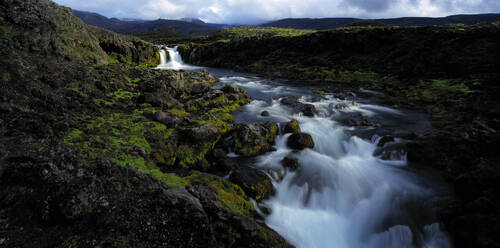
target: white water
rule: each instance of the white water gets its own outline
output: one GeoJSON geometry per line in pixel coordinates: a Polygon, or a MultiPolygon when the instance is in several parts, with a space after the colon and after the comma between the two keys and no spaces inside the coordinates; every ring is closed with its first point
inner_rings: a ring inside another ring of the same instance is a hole
{"type": "Polygon", "coordinates": [[[160,49],[160,66],[166,66],[167,62],[167,55],[165,49],[160,49]]]}
{"type": "MultiPolygon", "coordinates": [[[[279,136],[275,146],[277,151],[261,156],[255,165],[269,172],[276,188],[276,195],[264,203],[271,209],[271,214],[266,217],[266,223],[297,247],[307,248],[324,247],[354,248],[359,247],[451,247],[451,244],[434,218],[428,218],[432,213],[432,203],[435,199],[436,192],[429,186],[421,183],[422,179],[407,169],[406,154],[401,152],[391,156],[391,160],[383,160],[375,155],[380,137],[374,134],[371,139],[363,139],[353,134],[363,128],[345,127],[334,121],[336,117],[348,112],[359,112],[367,116],[383,116],[406,124],[408,117],[404,112],[395,109],[374,105],[339,100],[329,94],[321,101],[309,102],[309,92],[295,87],[265,83],[260,79],[238,77],[226,77],[221,79],[222,83],[234,83],[248,90],[254,100],[235,116],[242,121],[266,121],[285,122],[294,118],[299,121],[302,131],[311,134],[315,142],[315,148],[296,152],[288,148],[286,144],[289,134],[279,136]],[[284,106],[279,102],[280,95],[301,94],[301,102],[314,104],[319,112],[312,118],[294,114],[288,106],[284,106]],[[282,167],[281,160],[287,156],[296,157],[302,166],[297,172],[288,171],[282,167]],[[265,110],[270,113],[270,117],[263,117],[259,114],[265,110]],[[342,112],[334,107],[340,103],[343,107],[342,112]]],[[[403,141],[397,138],[395,143],[403,141]]]]}
{"type": "Polygon", "coordinates": [[[160,48],[160,63],[157,67],[157,69],[183,70],[193,70],[202,69],[202,67],[193,66],[185,64],[182,59],[181,56],[177,50],[178,48],[177,46],[173,48],[167,47],[166,46],[160,48]],[[167,53],[168,51],[169,58],[167,61],[166,51],[167,53]]]}
{"type": "MultiPolygon", "coordinates": [[[[369,103],[360,103],[352,100],[341,100],[327,94],[321,101],[313,101],[311,91],[305,87],[294,87],[274,82],[266,82],[260,78],[253,78],[231,76],[232,72],[222,72],[207,68],[220,77],[219,87],[229,83],[234,83],[248,91],[253,101],[234,114],[237,121],[248,122],[273,122],[284,123],[294,118],[299,121],[302,131],[311,134],[315,143],[314,149],[307,149],[296,153],[288,148],[286,142],[290,134],[278,135],[275,147],[276,151],[259,157],[254,165],[267,171],[272,177],[276,191],[276,195],[263,203],[272,211],[266,218],[266,224],[278,232],[297,248],[352,248],[377,247],[397,248],[404,247],[447,248],[452,246],[446,234],[442,232],[433,212],[433,208],[438,197],[433,184],[407,169],[406,153],[402,151],[391,152],[390,160],[385,160],[375,155],[380,137],[377,132],[389,130],[393,133],[408,131],[418,132],[418,130],[428,128],[428,123],[419,116],[398,110],[369,103]],[[377,128],[357,127],[346,127],[335,121],[346,113],[359,112],[366,116],[378,119],[382,127],[377,128]],[[301,102],[315,105],[319,112],[312,118],[293,113],[291,108],[280,103],[279,98],[288,95],[299,95],[301,102]],[[285,156],[297,157],[302,167],[295,172],[287,171],[280,163],[285,156]],[[270,113],[270,117],[263,117],[259,114],[264,110],[270,113]]],[[[167,48],[172,60],[157,67],[161,69],[183,69],[192,70],[200,67],[184,65],[175,48],[167,48]]],[[[231,154],[232,159],[237,159],[237,154],[231,154]]],[[[404,142],[400,138],[393,143],[404,142]]]]}

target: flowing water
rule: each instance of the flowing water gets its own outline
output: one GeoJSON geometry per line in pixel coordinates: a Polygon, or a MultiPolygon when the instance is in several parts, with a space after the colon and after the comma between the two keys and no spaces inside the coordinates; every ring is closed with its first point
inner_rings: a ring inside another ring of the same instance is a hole
{"type": "Polygon", "coordinates": [[[177,46],[173,48],[172,48],[165,46],[160,46],[160,63],[157,67],[157,69],[161,69],[182,70],[197,70],[201,68],[201,67],[194,66],[188,65],[183,63],[181,56],[177,51],[177,46]],[[168,56],[167,58],[167,54],[168,52],[168,56]]]}
{"type": "Polygon", "coordinates": [[[266,217],[266,224],[287,239],[293,245],[304,248],[329,247],[452,247],[451,243],[436,221],[435,208],[444,193],[442,184],[431,174],[413,169],[407,162],[403,144],[405,140],[399,137],[381,147],[377,145],[383,135],[403,136],[407,133],[421,134],[432,127],[424,116],[418,113],[376,105],[371,97],[382,93],[359,90],[366,98],[358,97],[354,94],[346,95],[329,94],[322,96],[314,94],[308,87],[292,85],[229,71],[206,68],[221,80],[215,87],[222,87],[226,84],[234,84],[249,91],[252,102],[233,114],[238,122],[273,122],[283,124],[292,119],[297,119],[303,132],[311,134],[315,143],[314,149],[293,152],[286,144],[289,134],[278,136],[275,146],[276,151],[260,156],[251,162],[251,166],[260,168],[269,174],[276,189],[276,195],[263,203],[272,213],[266,217]],[[299,97],[300,102],[314,105],[318,111],[314,117],[307,117],[280,103],[280,99],[290,95],[299,97]],[[374,127],[351,127],[342,125],[342,121],[360,114],[367,117],[375,123],[374,127]],[[302,166],[295,173],[284,168],[280,161],[286,157],[297,158],[302,166]],[[259,114],[267,110],[271,116],[264,117],[259,114]]]}

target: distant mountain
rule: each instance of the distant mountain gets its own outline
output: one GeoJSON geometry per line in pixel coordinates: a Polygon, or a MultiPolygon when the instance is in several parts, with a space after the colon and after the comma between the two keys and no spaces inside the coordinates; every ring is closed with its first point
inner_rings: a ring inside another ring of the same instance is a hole
{"type": "Polygon", "coordinates": [[[132,22],[137,22],[141,23],[143,22],[147,22],[148,20],[139,19],[129,18],[120,18],[121,21],[132,22]]]}
{"type": "Polygon", "coordinates": [[[404,26],[426,26],[448,24],[458,24],[456,23],[470,24],[480,22],[489,22],[500,21],[500,14],[478,14],[476,15],[456,15],[438,18],[422,17],[407,17],[383,19],[367,19],[369,20],[353,18],[320,18],[316,19],[310,18],[289,18],[271,22],[262,25],[260,26],[267,27],[291,28],[300,29],[312,29],[316,30],[333,29],[346,26],[353,23],[363,21],[375,21],[391,25],[404,26]]]}
{"type": "Polygon", "coordinates": [[[206,24],[205,22],[199,19],[195,18],[182,18],[179,20],[192,23],[201,24],[201,25],[206,24]]]}
{"type": "Polygon", "coordinates": [[[204,35],[225,28],[226,25],[216,24],[196,23],[177,20],[171,20],[161,19],[150,21],[125,21],[114,18],[109,18],[95,13],[73,10],[73,14],[89,25],[101,27],[119,33],[125,34],[144,33],[159,30],[165,28],[169,28],[175,32],[184,35],[204,35]]]}

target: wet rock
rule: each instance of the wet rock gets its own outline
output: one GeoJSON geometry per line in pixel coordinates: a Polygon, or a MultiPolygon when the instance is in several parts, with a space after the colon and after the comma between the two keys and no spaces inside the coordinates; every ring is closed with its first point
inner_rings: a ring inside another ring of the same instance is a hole
{"type": "Polygon", "coordinates": [[[211,124],[205,124],[205,125],[188,129],[187,134],[189,138],[195,141],[206,141],[214,138],[218,135],[218,131],[217,127],[211,124]]]}
{"type": "Polygon", "coordinates": [[[291,171],[296,171],[300,166],[299,162],[297,158],[287,157],[285,157],[281,162],[283,166],[283,167],[287,168],[291,171]]]}
{"type": "Polygon", "coordinates": [[[272,212],[271,208],[269,207],[265,204],[261,202],[257,204],[258,209],[266,216],[271,214],[272,212]]]}
{"type": "Polygon", "coordinates": [[[227,154],[223,149],[218,148],[219,149],[215,149],[213,152],[213,156],[216,158],[224,158],[228,155],[227,154]]]}
{"type": "Polygon", "coordinates": [[[341,103],[334,105],[334,108],[337,110],[346,110],[350,108],[350,105],[344,102],[341,102],[341,103]]]}
{"type": "Polygon", "coordinates": [[[338,117],[334,118],[334,120],[335,120],[343,125],[350,126],[372,126],[375,124],[366,117],[360,113],[358,112],[353,112],[351,113],[343,113],[338,117]]]}
{"type": "Polygon", "coordinates": [[[374,155],[378,157],[383,160],[401,160],[406,154],[407,147],[406,144],[402,143],[396,143],[392,144],[388,144],[385,146],[379,146],[379,148],[375,151],[374,155]]]}
{"type": "Polygon", "coordinates": [[[229,180],[234,183],[240,186],[247,195],[259,201],[268,198],[274,194],[274,188],[270,179],[265,173],[260,170],[253,168],[244,166],[233,171],[230,176],[229,180]]]}
{"type": "Polygon", "coordinates": [[[314,142],[312,136],[306,133],[293,133],[289,138],[287,142],[287,144],[290,148],[298,150],[302,150],[308,148],[314,148],[314,142]]]}
{"type": "Polygon", "coordinates": [[[304,115],[309,117],[313,117],[314,115],[317,111],[314,105],[310,104],[304,104],[303,106],[302,104],[301,111],[304,115]]]}
{"type": "Polygon", "coordinates": [[[234,84],[228,84],[226,85],[222,88],[222,90],[223,92],[229,94],[238,94],[242,92],[243,91],[234,84]]]}
{"type": "Polygon", "coordinates": [[[278,126],[275,124],[265,123],[267,124],[247,123],[239,124],[220,141],[217,146],[223,148],[227,151],[233,151],[242,156],[249,157],[263,154],[274,150],[273,146],[278,130],[278,126]]]}
{"type": "Polygon", "coordinates": [[[390,142],[394,142],[395,140],[395,138],[391,136],[383,136],[379,141],[377,145],[379,147],[384,147],[385,145],[386,144],[390,142]]]}
{"type": "Polygon", "coordinates": [[[299,103],[298,99],[300,98],[296,96],[287,96],[283,98],[282,98],[280,102],[285,105],[293,105],[299,103]]]}
{"type": "Polygon", "coordinates": [[[266,117],[270,116],[270,113],[267,111],[263,111],[261,114],[261,116],[266,117]]]}
{"type": "Polygon", "coordinates": [[[294,119],[289,122],[288,122],[284,128],[284,133],[301,133],[301,130],[299,124],[297,120],[294,119]]]}
{"type": "Polygon", "coordinates": [[[207,100],[216,98],[221,96],[225,93],[224,92],[220,90],[216,90],[215,89],[211,90],[207,93],[205,94],[204,99],[207,100]]]}

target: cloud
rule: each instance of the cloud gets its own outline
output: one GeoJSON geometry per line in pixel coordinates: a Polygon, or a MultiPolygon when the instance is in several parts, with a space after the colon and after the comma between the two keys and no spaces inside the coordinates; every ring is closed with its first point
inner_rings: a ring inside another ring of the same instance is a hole
{"type": "Polygon", "coordinates": [[[227,23],[253,24],[266,21],[285,18],[324,17],[349,17],[372,18],[383,18],[407,16],[443,16],[455,14],[480,13],[500,13],[500,0],[494,0],[140,0],[54,0],[58,3],[75,9],[96,12],[109,17],[149,19],[179,19],[185,17],[196,17],[208,22],[227,23]]]}

